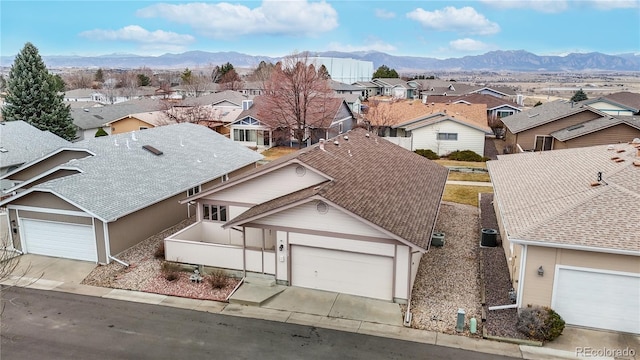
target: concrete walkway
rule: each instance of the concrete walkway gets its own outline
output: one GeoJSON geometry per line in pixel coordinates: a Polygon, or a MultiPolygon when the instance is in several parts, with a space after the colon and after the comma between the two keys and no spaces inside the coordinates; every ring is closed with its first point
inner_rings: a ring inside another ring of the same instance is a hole
{"type": "MultiPolygon", "coordinates": [[[[95,264],[87,262],[47,257],[28,254],[20,257],[20,262],[13,275],[2,281],[2,285],[27,287],[37,289],[59,291],[143,303],[182,308],[186,309],[312,326],[463,349],[467,350],[526,359],[583,359],[590,356],[576,357],[576,348],[589,348],[595,352],[602,349],[615,350],[633,349],[635,356],[618,358],[640,360],[640,336],[627,335],[616,333],[567,327],[560,338],[542,347],[527,346],[414,329],[402,326],[398,305],[354,296],[292,287],[288,287],[259,306],[250,306],[205,300],[190,299],[149,293],[82,285],[81,281],[95,268],[95,264]]],[[[596,357],[600,359],[613,359],[613,357],[596,357]]]]}
{"type": "Polygon", "coordinates": [[[454,185],[473,186],[480,186],[493,187],[492,183],[490,182],[483,182],[465,181],[461,181],[450,180],[446,181],[446,184],[454,185]]]}

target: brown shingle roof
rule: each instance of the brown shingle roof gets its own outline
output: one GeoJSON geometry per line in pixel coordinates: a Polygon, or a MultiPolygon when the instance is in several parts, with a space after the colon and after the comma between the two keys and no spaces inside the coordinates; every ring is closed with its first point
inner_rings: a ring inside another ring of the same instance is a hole
{"type": "Polygon", "coordinates": [[[433,103],[427,99],[427,103],[423,104],[420,100],[413,100],[386,102],[370,103],[369,114],[375,113],[374,107],[390,108],[390,115],[388,119],[385,119],[385,124],[378,124],[375,116],[365,117],[370,121],[373,126],[392,126],[402,124],[408,121],[432,114],[441,113],[457,118],[465,122],[469,122],[482,127],[488,127],[487,118],[487,107],[483,104],[461,104],[439,103],[433,103]]]}
{"type": "Polygon", "coordinates": [[[608,99],[620,104],[636,109],[636,111],[640,111],[640,94],[631,92],[619,92],[615,93],[605,96],[604,98],[608,99]]]}
{"type": "Polygon", "coordinates": [[[505,229],[510,239],[558,245],[568,247],[586,247],[608,251],[640,252],[640,222],[638,218],[640,199],[640,167],[634,166],[633,161],[638,159],[636,149],[628,144],[613,145],[613,150],[608,150],[609,146],[601,146],[499,156],[497,161],[491,161],[487,163],[494,187],[495,198],[498,202],[505,229]],[[598,172],[602,172],[603,183],[593,187],[592,182],[596,181],[598,172]],[[616,162],[611,159],[616,155],[625,161],[616,162]],[[620,153],[615,150],[626,150],[620,153]]]}
{"type": "Polygon", "coordinates": [[[270,167],[279,165],[285,162],[295,160],[317,170],[333,179],[322,184],[318,187],[309,188],[257,205],[229,222],[227,226],[235,225],[290,204],[306,200],[321,199],[340,207],[357,216],[376,225],[402,239],[427,250],[448,173],[446,168],[403,148],[358,128],[347,133],[348,141],[341,137],[335,138],[340,144],[335,146],[332,139],[326,142],[322,151],[319,144],[299,151],[279,161],[266,165],[232,181],[240,181],[247,176],[252,176],[255,172],[268,171],[270,167]]]}

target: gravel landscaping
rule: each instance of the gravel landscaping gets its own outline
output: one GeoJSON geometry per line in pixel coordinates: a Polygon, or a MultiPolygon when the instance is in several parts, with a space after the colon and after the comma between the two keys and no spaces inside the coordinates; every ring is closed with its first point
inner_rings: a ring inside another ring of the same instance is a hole
{"type": "MultiPolygon", "coordinates": [[[[455,203],[443,202],[441,207],[436,226],[436,231],[445,233],[445,245],[441,247],[432,247],[421,259],[413,290],[411,302],[412,327],[416,328],[453,334],[457,334],[456,329],[457,312],[460,308],[465,310],[465,326],[464,335],[480,337],[482,333],[479,267],[479,237],[480,231],[477,207],[455,203]],[[471,318],[476,318],[478,326],[476,335],[470,334],[468,327],[471,318]]],[[[403,310],[407,311],[404,305],[403,310]]]]}
{"type": "MultiPolygon", "coordinates": [[[[512,304],[512,302],[509,298],[509,292],[512,288],[507,262],[503,248],[500,246],[491,248],[485,247],[480,249],[483,263],[486,303],[486,309],[487,318],[485,324],[485,328],[488,335],[502,337],[522,339],[526,339],[525,335],[516,330],[517,316],[517,309],[509,309],[488,311],[488,307],[492,306],[512,304]]],[[[498,229],[497,220],[493,206],[493,193],[483,193],[480,200],[481,224],[482,228],[487,228],[498,229]]],[[[498,243],[501,244],[500,234],[498,236],[498,243]]]]}
{"type": "Polygon", "coordinates": [[[224,301],[240,280],[233,278],[227,278],[227,285],[220,289],[213,289],[209,283],[206,274],[202,283],[194,283],[189,280],[190,272],[178,272],[178,279],[171,281],[166,280],[161,270],[163,259],[156,259],[153,254],[166,237],[190,225],[195,221],[194,216],[145,240],[133,247],[115,256],[119,259],[130,265],[128,268],[116,262],[97,267],[83,280],[82,284],[104,287],[139,291],[191,298],[224,301]]]}

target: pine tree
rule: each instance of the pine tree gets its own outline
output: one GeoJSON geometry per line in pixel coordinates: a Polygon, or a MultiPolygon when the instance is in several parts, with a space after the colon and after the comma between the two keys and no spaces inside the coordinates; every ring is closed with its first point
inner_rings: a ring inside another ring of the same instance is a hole
{"type": "Polygon", "coordinates": [[[580,90],[576,91],[570,100],[570,101],[574,102],[578,102],[583,101],[588,99],[588,98],[585,92],[581,89],[578,89],[580,90]]]}
{"type": "Polygon", "coordinates": [[[63,103],[63,94],[58,94],[53,78],[49,73],[35,46],[27,42],[24,47],[15,58],[7,82],[5,105],[2,109],[2,114],[5,121],[22,120],[42,130],[49,131],[67,140],[73,140],[77,131],[71,116],[69,106],[63,103]]]}

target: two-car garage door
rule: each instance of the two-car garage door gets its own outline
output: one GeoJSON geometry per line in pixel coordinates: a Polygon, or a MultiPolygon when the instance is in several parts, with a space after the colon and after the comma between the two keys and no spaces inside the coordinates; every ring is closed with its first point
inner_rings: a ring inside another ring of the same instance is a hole
{"type": "Polygon", "coordinates": [[[27,253],[82,260],[91,261],[97,261],[96,241],[95,240],[93,226],[68,223],[45,221],[29,219],[21,219],[22,229],[22,233],[27,253]]]}
{"type": "Polygon", "coordinates": [[[640,277],[635,274],[597,271],[593,269],[569,268],[559,267],[555,285],[552,306],[563,318],[568,324],[633,333],[640,333],[640,277]]]}
{"type": "Polygon", "coordinates": [[[387,300],[393,300],[393,258],[389,257],[341,251],[296,245],[291,245],[291,280],[293,286],[305,287],[387,300]]]}

